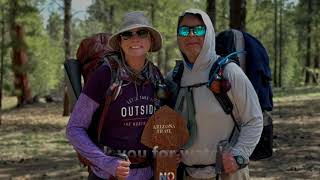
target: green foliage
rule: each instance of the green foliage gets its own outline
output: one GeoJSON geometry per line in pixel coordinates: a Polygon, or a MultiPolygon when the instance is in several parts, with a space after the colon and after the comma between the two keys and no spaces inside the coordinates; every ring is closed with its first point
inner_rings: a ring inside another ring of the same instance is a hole
{"type": "MultiPolygon", "coordinates": [[[[118,28],[122,17],[126,12],[138,10],[145,12],[155,26],[163,34],[163,47],[160,53],[154,53],[150,58],[156,63],[161,59],[159,66],[163,69],[165,65],[163,60],[166,58],[168,67],[173,67],[175,59],[181,59],[176,40],[176,32],[177,20],[180,13],[189,8],[198,8],[204,10],[206,9],[206,0],[156,0],[152,1],[140,0],[132,0],[124,2],[117,0],[97,0],[87,9],[88,17],[84,20],[73,18],[71,28],[71,40],[72,56],[75,57],[77,49],[81,40],[96,33],[105,32],[110,32],[114,33],[118,28]]],[[[58,8],[49,8],[51,12],[47,23],[44,22],[39,12],[49,3],[49,6],[56,4],[51,1],[35,0],[18,0],[18,16],[17,21],[23,25],[25,29],[27,38],[26,43],[28,50],[29,62],[26,67],[29,75],[33,95],[38,94],[45,94],[57,88],[63,80],[64,75],[62,65],[64,60],[63,35],[63,10],[58,8]]],[[[307,49],[305,38],[310,35],[313,40],[313,45],[311,50],[314,55],[318,53],[315,45],[320,41],[320,25],[319,11],[315,11],[311,14],[308,14],[307,7],[307,1],[299,0],[300,4],[295,4],[288,0],[278,0],[278,6],[283,3],[282,63],[282,76],[283,86],[297,86],[302,85],[303,79],[302,73],[307,49]],[[312,20],[312,34],[307,34],[305,26],[309,20],[312,20]]],[[[274,63],[274,5],[275,0],[247,0],[247,14],[246,25],[247,31],[257,37],[264,45],[269,53],[270,59],[270,65],[273,70],[274,63]]],[[[6,42],[4,88],[7,94],[13,93],[13,76],[11,68],[11,51],[8,47],[10,41],[8,37],[9,20],[6,18],[6,42]]],[[[216,33],[228,29],[229,23],[229,1],[221,0],[216,0],[216,33]]],[[[0,0],[1,7],[8,7],[8,0],[0,0]]],[[[315,3],[313,7],[318,8],[320,3],[315,3]]],[[[63,4],[61,0],[55,3],[63,4]]],[[[4,18],[1,13],[0,18],[4,18]]],[[[8,14],[4,15],[7,18],[8,14]]]]}
{"type": "MultiPolygon", "coordinates": [[[[279,10],[282,5],[282,40],[278,39],[278,44],[281,40],[282,46],[281,50],[282,54],[281,62],[282,60],[282,72],[281,77],[283,86],[296,86],[301,85],[302,79],[301,75],[302,67],[301,60],[299,59],[301,50],[300,51],[301,46],[299,46],[297,37],[299,32],[302,28],[297,28],[295,24],[298,18],[297,14],[302,15],[295,11],[296,7],[295,5],[286,0],[278,0],[278,21],[277,19],[278,26],[278,37],[279,39],[280,21],[280,17],[279,10]]],[[[274,56],[275,50],[274,43],[275,39],[274,38],[275,14],[274,1],[264,0],[259,1],[249,0],[247,2],[247,31],[251,33],[261,40],[261,41],[269,53],[270,61],[270,65],[273,73],[274,71],[274,56]]]]}
{"type": "MultiPolygon", "coordinates": [[[[294,22],[296,30],[298,35],[297,40],[298,38],[298,57],[301,61],[304,66],[303,71],[310,69],[317,67],[314,72],[319,72],[320,60],[318,55],[320,50],[319,46],[320,40],[319,29],[320,5],[319,1],[311,0],[300,0],[298,4],[293,13],[298,14],[293,22],[294,22]],[[308,58],[307,54],[309,53],[310,57],[310,67],[304,67],[308,58]],[[308,39],[310,39],[311,47],[312,48],[308,49],[308,39]],[[309,3],[312,5],[309,7],[309,3]]],[[[315,73],[315,76],[318,76],[318,83],[319,81],[319,73],[315,73]]]]}
{"type": "MultiPolygon", "coordinates": [[[[49,38],[54,38],[54,36],[49,36],[44,29],[41,19],[38,13],[32,16],[28,17],[25,21],[31,23],[26,25],[28,34],[27,39],[29,60],[28,64],[29,72],[30,72],[29,76],[31,87],[33,94],[39,94],[43,95],[49,93],[51,89],[57,88],[59,82],[62,78],[63,72],[61,68],[63,60],[63,49],[61,45],[60,41],[55,41],[49,38]],[[28,19],[32,17],[32,20],[28,19]]],[[[55,33],[61,34],[61,28],[54,26],[56,29],[55,33]]]]}
{"type": "Polygon", "coordinates": [[[59,13],[54,11],[50,14],[48,21],[48,23],[46,29],[48,33],[48,34],[52,40],[57,41],[61,41],[63,36],[63,20],[59,13]]]}
{"type": "Polygon", "coordinates": [[[3,86],[3,90],[4,94],[9,95],[13,95],[14,88],[13,85],[14,80],[13,79],[13,72],[11,70],[11,64],[8,64],[12,61],[10,61],[10,57],[7,53],[4,60],[4,72],[3,77],[4,75],[3,81],[4,79],[3,86]]]}
{"type": "MultiPolygon", "coordinates": [[[[28,64],[22,68],[28,73],[29,82],[33,96],[37,94],[43,95],[48,93],[57,87],[61,80],[63,73],[62,69],[63,55],[63,48],[58,40],[61,33],[62,24],[58,22],[52,26],[56,28],[55,34],[57,39],[52,40],[54,37],[48,35],[44,28],[43,20],[36,6],[44,2],[42,1],[35,0],[31,1],[18,1],[18,15],[15,21],[24,27],[26,36],[26,45],[28,57],[28,64]]],[[[10,95],[14,93],[13,82],[14,82],[12,70],[11,59],[12,50],[7,46],[8,51],[5,56],[4,73],[4,87],[5,93],[10,95]]],[[[9,30],[9,19],[7,19],[6,30],[7,34],[9,30]]],[[[57,15],[53,17],[57,19],[57,15]]],[[[9,45],[9,38],[7,42],[9,45]]]]}
{"type": "MultiPolygon", "coordinates": [[[[5,25],[4,30],[5,28],[5,33],[3,37],[2,36],[0,33],[0,41],[1,44],[3,40],[4,42],[4,49],[1,49],[0,47],[0,51],[1,55],[3,52],[4,56],[4,62],[3,67],[4,65],[3,80],[4,80],[3,85],[4,93],[11,92],[11,91],[13,88],[12,84],[13,80],[11,70],[10,60],[10,56],[8,52],[9,50],[9,38],[8,27],[6,22],[8,21],[8,17],[7,12],[8,14],[7,7],[8,9],[8,4],[7,0],[0,0],[0,23],[1,21],[0,28],[1,29],[0,31],[1,33],[2,27],[3,29],[2,23],[3,19],[5,21],[5,25]]],[[[1,68],[1,64],[0,66],[1,68]]]]}
{"type": "Polygon", "coordinates": [[[58,43],[50,41],[49,37],[46,35],[33,37],[27,40],[30,48],[29,51],[29,66],[31,71],[30,74],[30,82],[33,94],[39,94],[44,95],[48,93],[52,90],[58,87],[59,83],[62,79],[63,75],[62,66],[64,59],[63,49],[58,43]]]}
{"type": "Polygon", "coordinates": [[[220,32],[229,28],[229,1],[223,0],[216,0],[216,26],[215,28],[216,32],[220,32]]]}

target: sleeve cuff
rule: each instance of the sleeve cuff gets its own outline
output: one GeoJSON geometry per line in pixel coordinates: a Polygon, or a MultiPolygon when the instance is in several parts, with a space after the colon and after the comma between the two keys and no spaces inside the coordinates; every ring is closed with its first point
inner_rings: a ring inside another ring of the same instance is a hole
{"type": "Polygon", "coordinates": [[[114,176],[115,178],[116,170],[116,169],[119,165],[119,160],[120,159],[111,157],[111,159],[108,159],[104,164],[102,168],[95,166],[90,167],[95,174],[96,175],[101,178],[105,178],[107,179],[111,177],[109,176],[114,176]]]}
{"type": "Polygon", "coordinates": [[[231,154],[234,156],[241,156],[247,160],[249,160],[249,156],[248,158],[244,153],[241,153],[241,151],[237,149],[233,148],[232,147],[231,154]]]}

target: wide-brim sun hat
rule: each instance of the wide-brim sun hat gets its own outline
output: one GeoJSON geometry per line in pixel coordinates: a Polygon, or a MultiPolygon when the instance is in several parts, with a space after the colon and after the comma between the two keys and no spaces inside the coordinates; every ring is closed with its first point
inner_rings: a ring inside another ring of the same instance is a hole
{"type": "Polygon", "coordinates": [[[120,30],[115,33],[110,37],[109,42],[110,47],[111,47],[115,50],[119,51],[120,49],[119,37],[121,33],[137,28],[143,28],[147,29],[152,37],[152,42],[151,46],[150,51],[153,52],[160,50],[162,46],[162,37],[159,31],[154,28],[149,22],[148,18],[145,16],[143,12],[139,11],[135,11],[133,12],[128,13],[123,17],[122,22],[120,26],[120,30]]]}

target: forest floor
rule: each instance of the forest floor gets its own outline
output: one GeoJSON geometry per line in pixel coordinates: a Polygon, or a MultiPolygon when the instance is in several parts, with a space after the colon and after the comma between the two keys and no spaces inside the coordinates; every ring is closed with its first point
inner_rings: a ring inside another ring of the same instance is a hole
{"type": "MultiPolygon", "coordinates": [[[[62,103],[41,103],[30,105],[19,109],[15,108],[11,108],[15,103],[13,98],[6,98],[4,102],[5,110],[2,110],[2,123],[0,127],[0,180],[14,179],[18,180],[23,179],[86,179],[86,169],[80,166],[72,148],[68,143],[65,137],[65,128],[69,117],[62,117],[62,103]]],[[[251,179],[257,180],[270,179],[280,180],[285,179],[320,179],[320,93],[319,89],[308,91],[304,89],[290,92],[278,93],[274,100],[276,104],[272,113],[274,126],[274,154],[271,158],[259,161],[250,161],[250,171],[251,179]]]]}

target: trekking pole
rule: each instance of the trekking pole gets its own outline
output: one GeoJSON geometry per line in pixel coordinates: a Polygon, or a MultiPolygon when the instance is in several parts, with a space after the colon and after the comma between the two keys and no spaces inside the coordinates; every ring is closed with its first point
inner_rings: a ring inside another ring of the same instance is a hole
{"type": "Polygon", "coordinates": [[[216,165],[215,169],[216,173],[216,180],[219,180],[219,176],[222,174],[223,168],[222,154],[223,152],[223,146],[219,143],[217,147],[216,158],[216,165]]]}
{"type": "Polygon", "coordinates": [[[228,141],[227,140],[223,140],[219,142],[217,146],[216,159],[216,165],[215,169],[216,173],[216,180],[219,180],[220,175],[224,172],[223,157],[223,153],[225,152],[229,152],[231,148],[231,147],[228,141]]]}

